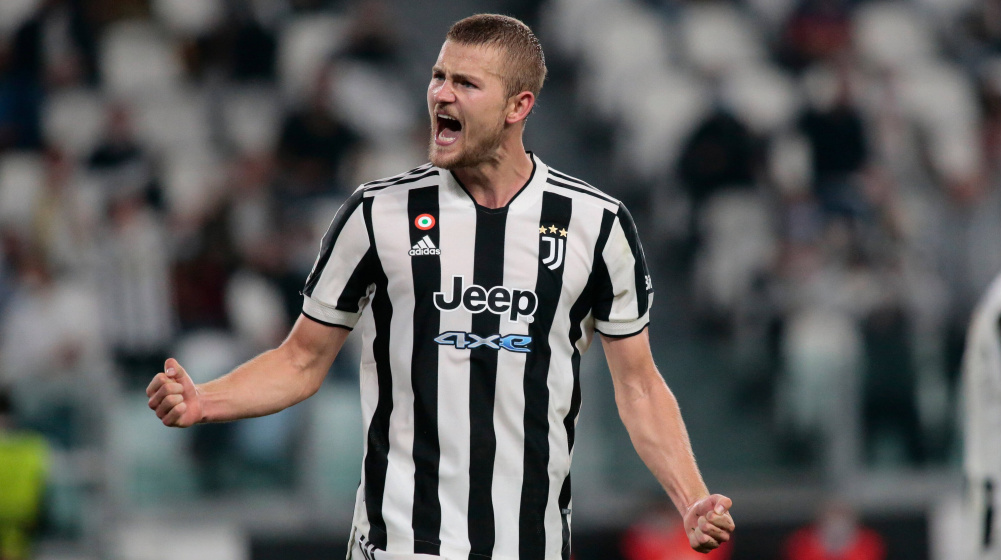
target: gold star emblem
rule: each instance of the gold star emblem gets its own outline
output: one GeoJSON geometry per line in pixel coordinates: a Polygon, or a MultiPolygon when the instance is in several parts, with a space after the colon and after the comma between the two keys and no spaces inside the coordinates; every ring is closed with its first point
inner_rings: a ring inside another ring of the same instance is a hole
{"type": "Polygon", "coordinates": [[[560,231],[561,238],[562,237],[567,237],[568,232],[567,231],[567,230],[562,228],[560,231]]]}
{"type": "Polygon", "coordinates": [[[558,230],[556,226],[550,226],[549,228],[549,232],[552,233],[557,233],[558,230]]]}
{"type": "Polygon", "coordinates": [[[539,231],[539,233],[544,234],[548,231],[547,230],[546,226],[540,226],[539,231]]]}

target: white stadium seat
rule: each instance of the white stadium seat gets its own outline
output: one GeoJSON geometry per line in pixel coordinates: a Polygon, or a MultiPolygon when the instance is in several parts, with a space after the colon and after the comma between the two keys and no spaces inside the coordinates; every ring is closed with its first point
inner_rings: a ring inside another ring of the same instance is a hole
{"type": "Polygon", "coordinates": [[[789,75],[768,64],[754,64],[733,69],[724,77],[722,85],[722,96],[729,106],[733,108],[740,119],[746,123],[757,133],[769,133],[790,125],[795,118],[802,105],[802,99],[800,91],[789,75]]]}
{"type": "Polygon", "coordinates": [[[313,14],[289,20],[281,29],[278,42],[278,71],[282,94],[289,101],[296,101],[302,99],[311,91],[319,69],[327,63],[332,53],[344,43],[348,29],[348,21],[335,16],[313,14]]]}
{"type": "Polygon", "coordinates": [[[175,86],[182,80],[183,70],[179,55],[173,43],[152,24],[144,21],[123,21],[109,25],[101,37],[99,53],[99,64],[107,93],[114,95],[140,96],[175,86]]]}
{"type": "Polygon", "coordinates": [[[189,217],[198,216],[205,212],[216,199],[222,188],[224,171],[220,159],[210,151],[204,150],[170,152],[165,159],[163,173],[164,192],[168,209],[174,214],[181,217],[189,217]]]}
{"type": "Polygon", "coordinates": [[[765,59],[765,43],[758,34],[757,28],[749,18],[736,8],[727,4],[717,3],[695,3],[686,5],[681,21],[680,34],[688,61],[699,71],[712,75],[765,59]]]}
{"type": "Polygon", "coordinates": [[[43,108],[42,119],[43,133],[46,140],[78,157],[85,157],[93,150],[100,138],[105,118],[105,102],[100,94],[88,89],[81,88],[54,91],[46,97],[43,108]]]}
{"type": "Polygon", "coordinates": [[[42,0],[2,0],[0,3],[0,42],[9,37],[26,21],[34,15],[42,4],[42,0]]]}
{"type": "Polygon", "coordinates": [[[664,72],[652,77],[645,87],[637,88],[638,96],[623,112],[622,125],[618,127],[615,140],[614,155],[617,165],[644,179],[656,180],[665,178],[671,165],[677,158],[683,141],[710,108],[710,95],[706,84],[699,78],[686,72],[664,72]]]}
{"type": "Polygon", "coordinates": [[[152,5],[153,11],[159,21],[163,22],[171,31],[182,36],[195,37],[208,32],[221,21],[224,14],[224,8],[222,0],[153,0],[152,5]]]}
{"type": "Polygon", "coordinates": [[[181,149],[190,150],[209,145],[211,133],[210,123],[213,116],[209,109],[207,95],[196,88],[185,87],[165,89],[137,99],[135,113],[137,132],[144,143],[160,151],[167,151],[181,149]]]}
{"type": "Polygon", "coordinates": [[[37,204],[41,196],[45,179],[44,164],[40,155],[26,152],[10,152],[0,156],[0,227],[12,227],[26,233],[31,228],[37,204]]]}
{"type": "Polygon", "coordinates": [[[934,38],[927,23],[911,3],[901,2],[878,2],[859,6],[854,13],[853,25],[856,45],[864,61],[880,68],[897,68],[907,63],[931,58],[934,54],[934,38]]]}
{"type": "Polygon", "coordinates": [[[637,84],[643,84],[646,76],[668,67],[671,59],[671,48],[668,39],[671,34],[669,24],[662,18],[636,6],[613,4],[604,10],[601,32],[595,34],[582,47],[581,100],[583,105],[598,112],[599,116],[608,120],[614,120],[623,108],[635,101],[630,94],[638,91],[637,84]]]}
{"type": "Polygon", "coordinates": [[[224,131],[227,141],[241,152],[251,152],[272,151],[277,145],[282,116],[282,110],[277,92],[267,87],[252,86],[229,88],[222,97],[223,123],[224,131]]]}

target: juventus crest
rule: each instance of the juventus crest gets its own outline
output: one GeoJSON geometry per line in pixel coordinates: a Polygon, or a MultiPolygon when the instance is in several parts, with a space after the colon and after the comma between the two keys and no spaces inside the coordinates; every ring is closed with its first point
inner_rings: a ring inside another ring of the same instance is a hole
{"type": "Polygon", "coordinates": [[[543,225],[538,229],[541,236],[541,240],[545,248],[541,249],[540,256],[542,260],[542,264],[546,265],[550,270],[557,270],[563,263],[568,232],[565,228],[554,225],[543,225]]]}

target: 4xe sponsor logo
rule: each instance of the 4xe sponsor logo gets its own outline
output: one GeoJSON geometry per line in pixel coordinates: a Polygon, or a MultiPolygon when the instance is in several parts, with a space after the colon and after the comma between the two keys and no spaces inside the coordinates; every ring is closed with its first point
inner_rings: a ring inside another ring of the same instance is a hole
{"type": "Polygon", "coordinates": [[[499,315],[507,314],[509,322],[517,322],[522,318],[531,323],[538,303],[537,295],[532,291],[512,289],[502,286],[495,286],[488,290],[481,286],[474,284],[464,288],[464,276],[453,276],[453,287],[451,295],[447,296],[442,292],[436,292],[433,297],[436,308],[442,311],[452,311],[462,308],[472,313],[479,313],[486,311],[499,315]]]}
{"type": "Polygon", "coordinates": [[[473,349],[483,346],[495,350],[505,349],[512,352],[527,353],[532,350],[528,347],[532,340],[532,336],[510,334],[502,337],[499,333],[485,337],[481,337],[473,333],[458,331],[450,331],[441,334],[433,340],[441,345],[453,346],[459,349],[473,349]]]}

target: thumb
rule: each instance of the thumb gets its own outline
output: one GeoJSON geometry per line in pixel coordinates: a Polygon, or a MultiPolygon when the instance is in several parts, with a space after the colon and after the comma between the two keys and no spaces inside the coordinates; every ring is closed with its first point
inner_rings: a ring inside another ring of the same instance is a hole
{"type": "Polygon", "coordinates": [[[710,503],[712,504],[714,512],[721,515],[729,511],[732,506],[732,500],[725,496],[717,494],[710,496],[710,503]]]}
{"type": "Polygon", "coordinates": [[[170,378],[182,384],[185,390],[193,388],[194,384],[192,380],[185,370],[175,358],[168,358],[165,362],[164,367],[165,374],[170,378]]]}

